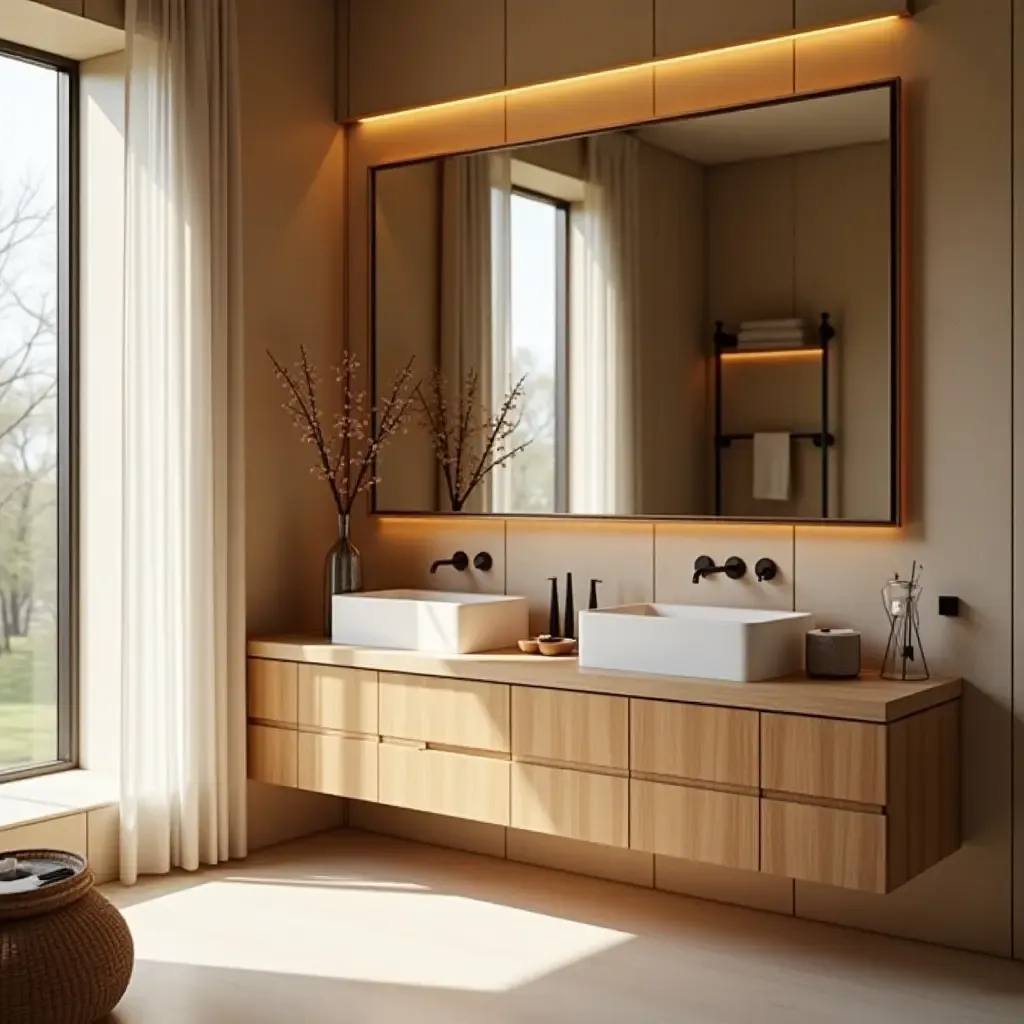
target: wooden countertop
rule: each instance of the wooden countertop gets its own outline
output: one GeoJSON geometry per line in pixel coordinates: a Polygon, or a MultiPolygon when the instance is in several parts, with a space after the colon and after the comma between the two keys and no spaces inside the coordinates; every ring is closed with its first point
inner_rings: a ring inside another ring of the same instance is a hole
{"type": "Polygon", "coordinates": [[[437,655],[410,651],[350,647],[330,644],[322,638],[287,636],[272,638],[255,638],[248,641],[248,656],[392,672],[581,691],[874,722],[890,722],[961,696],[961,680],[937,677],[924,682],[894,682],[867,673],[856,681],[812,681],[803,676],[756,683],[740,683],[651,675],[639,675],[580,668],[576,658],[549,658],[521,654],[518,650],[466,655],[437,655]]]}

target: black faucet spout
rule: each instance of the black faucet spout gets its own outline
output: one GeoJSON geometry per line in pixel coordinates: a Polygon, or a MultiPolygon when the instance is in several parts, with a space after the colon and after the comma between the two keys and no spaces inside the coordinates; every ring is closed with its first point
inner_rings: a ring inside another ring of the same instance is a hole
{"type": "Polygon", "coordinates": [[[446,566],[451,566],[461,573],[468,568],[469,562],[469,558],[465,551],[456,551],[451,558],[437,560],[432,563],[430,570],[430,574],[436,574],[439,567],[446,566]]]}
{"type": "Polygon", "coordinates": [[[724,565],[718,566],[711,557],[702,555],[695,560],[692,581],[696,585],[703,579],[719,573],[724,573],[730,580],[738,580],[743,578],[747,569],[746,564],[741,558],[734,556],[727,559],[724,565]]]}

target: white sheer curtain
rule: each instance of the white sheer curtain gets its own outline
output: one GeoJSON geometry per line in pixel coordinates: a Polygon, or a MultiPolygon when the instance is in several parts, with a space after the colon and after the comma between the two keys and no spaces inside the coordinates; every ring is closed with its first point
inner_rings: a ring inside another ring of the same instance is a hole
{"type": "Polygon", "coordinates": [[[614,133],[587,138],[587,178],[583,207],[573,213],[570,249],[570,396],[569,437],[570,511],[579,513],[624,515],[637,512],[642,478],[638,395],[641,384],[639,361],[640,312],[637,281],[639,250],[639,141],[629,135],[614,133]]]}
{"type": "MultiPolygon", "coordinates": [[[[453,398],[468,373],[475,368],[480,378],[481,416],[498,407],[507,392],[511,370],[510,279],[511,160],[507,154],[482,154],[445,159],[443,164],[441,366],[453,398]]],[[[505,474],[496,473],[486,478],[473,494],[463,512],[503,511],[507,500],[505,474]]]]}
{"type": "Polygon", "coordinates": [[[125,199],[124,473],[121,872],[124,882],[177,867],[191,869],[245,854],[245,731],[239,113],[234,0],[127,0],[128,79],[125,199]]]}

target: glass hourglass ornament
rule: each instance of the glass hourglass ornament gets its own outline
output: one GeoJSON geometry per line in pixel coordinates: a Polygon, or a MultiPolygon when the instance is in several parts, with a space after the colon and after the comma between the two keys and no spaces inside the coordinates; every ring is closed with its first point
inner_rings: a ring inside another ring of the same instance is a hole
{"type": "Polygon", "coordinates": [[[919,610],[921,593],[920,572],[915,564],[910,579],[903,579],[897,574],[882,589],[883,602],[890,627],[881,670],[881,678],[904,681],[920,681],[929,679],[929,672],[920,637],[919,610]]]}

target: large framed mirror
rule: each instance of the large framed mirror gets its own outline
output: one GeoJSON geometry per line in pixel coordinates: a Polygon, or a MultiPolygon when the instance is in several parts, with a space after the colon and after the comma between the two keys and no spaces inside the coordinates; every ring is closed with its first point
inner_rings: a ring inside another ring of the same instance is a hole
{"type": "Polygon", "coordinates": [[[461,501],[453,501],[423,414],[380,455],[373,511],[384,514],[472,514],[812,521],[889,524],[899,522],[900,436],[900,85],[889,82],[539,143],[374,168],[372,175],[372,389],[377,403],[410,357],[424,393],[456,407],[470,388],[472,418],[492,417],[522,380],[506,451],[526,446],[461,501]]]}

